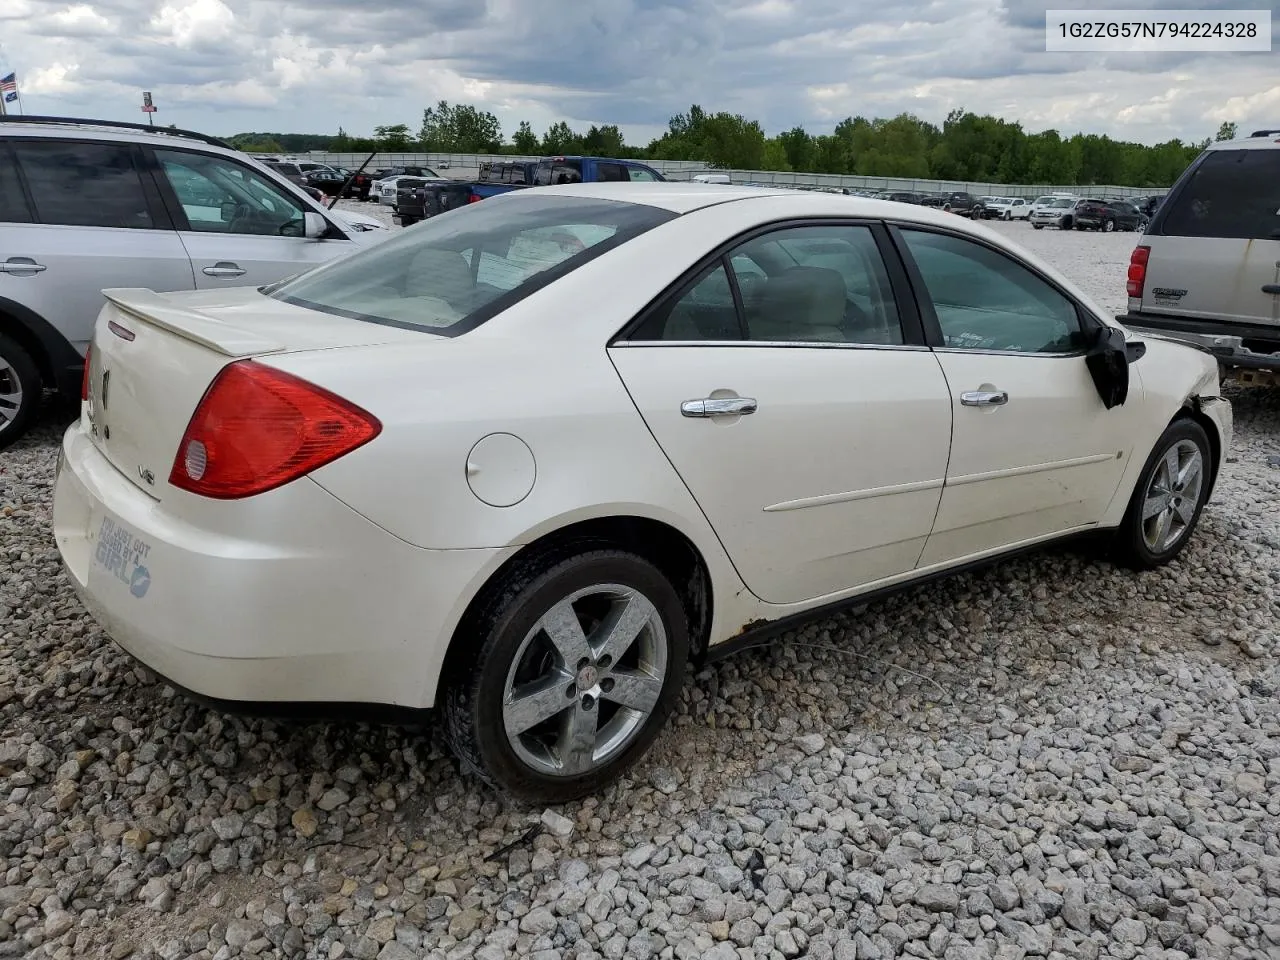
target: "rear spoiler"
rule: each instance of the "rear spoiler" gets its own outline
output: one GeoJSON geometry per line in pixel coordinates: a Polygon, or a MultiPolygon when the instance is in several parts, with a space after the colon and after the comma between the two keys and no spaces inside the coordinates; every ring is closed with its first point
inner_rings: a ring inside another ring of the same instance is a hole
{"type": "Polygon", "coordinates": [[[287,345],[265,338],[246,329],[233,326],[198,311],[180,306],[166,296],[145,288],[111,288],[103,291],[104,298],[132,317],[199,344],[225,356],[235,358],[286,351],[287,345]]]}

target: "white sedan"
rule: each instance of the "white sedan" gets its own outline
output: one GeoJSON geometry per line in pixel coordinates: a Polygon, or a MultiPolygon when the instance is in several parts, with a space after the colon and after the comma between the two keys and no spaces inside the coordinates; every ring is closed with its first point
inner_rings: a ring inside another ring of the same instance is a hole
{"type": "Polygon", "coordinates": [[[214,700],[437,706],[462,764],[517,797],[550,802],[584,794],[616,778],[653,741],[697,658],[720,655],[805,617],[1072,535],[1106,530],[1121,557],[1141,569],[1172,561],[1190,538],[1231,443],[1232,421],[1212,356],[1162,338],[1132,339],[1063,275],[985,227],[924,207],[828,194],[717,185],[608,183],[518,191],[437,216],[374,247],[267,288],[172,294],[113,289],[96,325],[79,421],[64,434],[54,503],[56,542],[79,595],[121,646],[178,686],[214,700]]]}

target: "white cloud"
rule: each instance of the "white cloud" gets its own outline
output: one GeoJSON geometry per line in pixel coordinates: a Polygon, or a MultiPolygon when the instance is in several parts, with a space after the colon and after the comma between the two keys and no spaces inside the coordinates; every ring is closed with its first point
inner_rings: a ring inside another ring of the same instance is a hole
{"type": "MultiPolygon", "coordinates": [[[[908,110],[938,124],[956,106],[1020,121],[1026,129],[1098,132],[1149,142],[1210,137],[1223,119],[1248,127],[1274,124],[1280,113],[1280,54],[1088,57],[1043,52],[1043,3],[1032,0],[593,0],[382,0],[372,7],[343,0],[3,0],[0,4],[0,68],[17,69],[27,111],[137,120],[140,90],[152,90],[164,121],[223,135],[243,130],[370,132],[378,124],[406,123],[416,129],[423,109],[444,98],[497,112],[508,136],[524,118],[539,132],[558,119],[583,129],[591,123],[618,123],[632,141],[646,141],[692,103],[758,118],[771,134],[800,124],[822,133],[848,115],[889,116],[908,110]]],[[[1212,7],[1220,0],[1167,0],[1170,4],[1212,7]]],[[[1132,6],[1153,6],[1156,0],[1129,0],[1132,6]]]]}
{"type": "Polygon", "coordinates": [[[157,34],[180,47],[187,46],[197,42],[204,43],[221,39],[230,35],[236,29],[236,16],[222,0],[189,0],[185,3],[166,4],[160,8],[150,20],[150,25],[157,34]]]}

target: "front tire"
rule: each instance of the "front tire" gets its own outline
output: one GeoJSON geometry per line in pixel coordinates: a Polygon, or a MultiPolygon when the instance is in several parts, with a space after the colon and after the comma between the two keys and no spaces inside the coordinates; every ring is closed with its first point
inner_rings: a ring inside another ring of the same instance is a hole
{"type": "Polygon", "coordinates": [[[1155,445],[1140,475],[1121,526],[1116,533],[1116,544],[1121,560],[1127,565],[1139,570],[1153,569],[1168,563],[1182,551],[1195,529],[1207,498],[1212,467],[1210,442],[1204,428],[1192,419],[1178,419],[1165,430],[1155,445]]]}
{"type": "Polygon", "coordinates": [[[1043,229],[1043,225],[1041,224],[1032,224],[1034,230],[1039,230],[1043,229]]]}
{"type": "Polygon", "coordinates": [[[24,435],[28,430],[41,402],[43,384],[38,366],[23,346],[7,336],[0,334],[0,449],[4,449],[24,435]]]}
{"type": "Polygon", "coordinates": [[[581,553],[544,555],[512,571],[487,597],[465,627],[466,663],[445,680],[444,715],[446,737],[465,767],[507,794],[529,803],[562,803],[593,792],[616,779],[645,753],[666,722],[684,681],[689,651],[689,623],[680,596],[661,571],[640,556],[616,549],[591,549],[581,553]]]}
{"type": "Polygon", "coordinates": [[[1116,228],[1116,221],[1108,219],[1104,221],[1101,228],[1103,232],[1113,232],[1116,228]]]}

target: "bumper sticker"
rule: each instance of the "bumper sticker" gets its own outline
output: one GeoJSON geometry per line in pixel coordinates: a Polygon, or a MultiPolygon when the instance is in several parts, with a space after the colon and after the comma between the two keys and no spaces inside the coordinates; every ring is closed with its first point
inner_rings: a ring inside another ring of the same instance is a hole
{"type": "Polygon", "coordinates": [[[141,598],[147,593],[151,580],[149,570],[144,564],[150,549],[150,544],[104,516],[99,533],[93,562],[128,586],[134,597],[141,598]]]}

